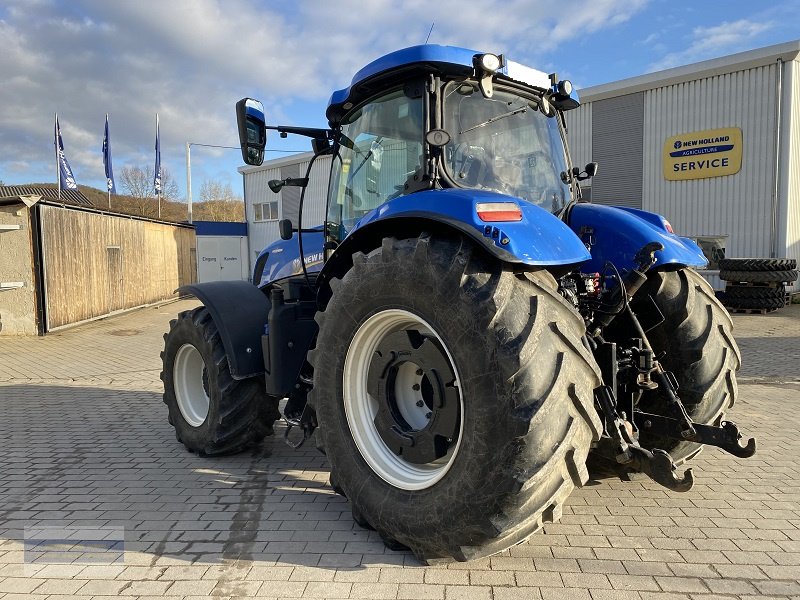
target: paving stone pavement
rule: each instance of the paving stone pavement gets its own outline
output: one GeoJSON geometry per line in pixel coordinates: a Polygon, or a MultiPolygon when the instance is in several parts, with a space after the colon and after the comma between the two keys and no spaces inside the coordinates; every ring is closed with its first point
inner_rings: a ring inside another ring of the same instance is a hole
{"type": "Polygon", "coordinates": [[[196,304],[187,300],[86,325],[43,338],[0,338],[0,600],[19,598],[203,598],[207,597],[453,599],[698,600],[776,598],[800,600],[800,305],[770,315],[733,317],[744,358],[740,400],[731,415],[747,432],[759,436],[759,453],[744,461],[709,448],[692,462],[697,483],[690,493],[672,493],[637,475],[632,481],[594,480],[570,497],[560,523],[549,525],[527,542],[486,560],[435,567],[421,566],[410,553],[389,551],[375,534],[354,525],[347,501],[330,490],[325,458],[312,449],[290,450],[282,441],[282,426],[256,450],[233,457],[203,459],[187,452],[176,441],[160,397],[159,353],[169,317],[196,304]]]}

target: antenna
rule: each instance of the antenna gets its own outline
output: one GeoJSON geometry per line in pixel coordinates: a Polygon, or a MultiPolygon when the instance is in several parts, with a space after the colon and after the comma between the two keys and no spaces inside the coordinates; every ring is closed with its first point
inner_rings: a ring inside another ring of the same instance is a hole
{"type": "Polygon", "coordinates": [[[435,21],[433,21],[430,27],[428,34],[424,43],[425,44],[427,44],[429,39],[430,39],[430,36],[435,24],[435,21]]]}

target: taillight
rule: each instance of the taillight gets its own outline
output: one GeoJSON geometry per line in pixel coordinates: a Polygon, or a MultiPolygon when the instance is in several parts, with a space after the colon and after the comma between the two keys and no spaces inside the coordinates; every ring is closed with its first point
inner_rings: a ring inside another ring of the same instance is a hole
{"type": "Polygon", "coordinates": [[[664,219],[664,224],[665,228],[669,233],[673,234],[674,232],[672,226],[668,220],[664,219]]]}
{"type": "Polygon", "coordinates": [[[520,208],[516,203],[510,202],[495,202],[493,203],[476,203],[476,210],[479,218],[484,222],[497,222],[522,221],[522,213],[520,208]]]}

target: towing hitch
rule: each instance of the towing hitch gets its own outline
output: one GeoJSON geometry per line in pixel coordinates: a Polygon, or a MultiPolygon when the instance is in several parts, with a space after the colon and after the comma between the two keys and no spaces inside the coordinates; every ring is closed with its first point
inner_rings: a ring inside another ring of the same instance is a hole
{"type": "Polygon", "coordinates": [[[730,421],[724,421],[718,426],[691,423],[691,433],[687,432],[679,420],[663,416],[634,410],[633,418],[637,427],[660,436],[686,441],[694,442],[718,447],[740,458],[749,458],[755,454],[757,444],[755,438],[749,438],[745,446],[739,445],[742,436],[736,424],[730,421]]]}

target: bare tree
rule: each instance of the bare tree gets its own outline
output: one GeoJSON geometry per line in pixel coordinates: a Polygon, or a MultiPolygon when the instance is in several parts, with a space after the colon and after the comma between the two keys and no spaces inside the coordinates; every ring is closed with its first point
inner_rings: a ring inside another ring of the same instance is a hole
{"type": "Polygon", "coordinates": [[[242,200],[235,196],[230,183],[223,184],[218,181],[205,179],[201,185],[199,195],[201,203],[202,202],[221,200],[221,201],[242,200]]]}
{"type": "MultiPolygon", "coordinates": [[[[139,166],[124,166],[121,172],[120,179],[122,187],[130,197],[136,211],[142,216],[155,217],[159,214],[153,186],[153,169],[139,166]]],[[[162,200],[178,200],[178,186],[167,167],[162,167],[162,189],[161,196],[162,200]]]]}
{"type": "Polygon", "coordinates": [[[201,185],[199,195],[200,201],[195,212],[196,218],[200,220],[221,221],[242,221],[244,214],[244,204],[241,198],[235,195],[229,182],[224,184],[218,181],[205,179],[201,185]]]}

